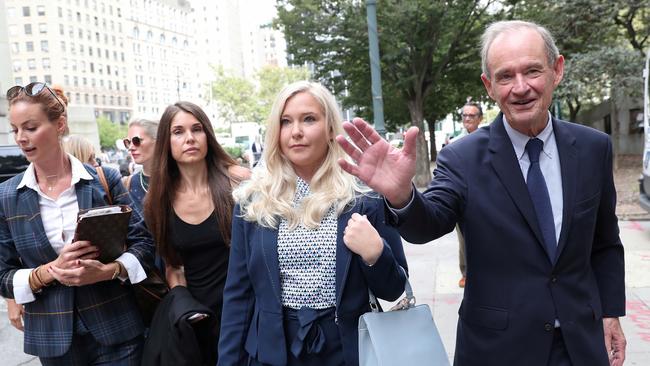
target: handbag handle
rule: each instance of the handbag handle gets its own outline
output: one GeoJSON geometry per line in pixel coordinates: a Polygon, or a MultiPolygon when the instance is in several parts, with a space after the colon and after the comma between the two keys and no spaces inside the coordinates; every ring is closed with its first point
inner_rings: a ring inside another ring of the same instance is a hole
{"type": "MultiPolygon", "coordinates": [[[[406,297],[399,301],[397,305],[390,310],[401,310],[411,308],[415,306],[416,302],[415,296],[413,295],[413,291],[407,275],[406,274],[404,269],[400,265],[400,269],[405,275],[405,291],[406,297]]],[[[371,311],[375,313],[379,312],[379,306],[378,301],[376,297],[368,287],[369,301],[371,311]]]]}
{"type": "Polygon", "coordinates": [[[106,194],[109,205],[112,205],[113,203],[112,195],[111,194],[106,177],[105,176],[103,169],[101,166],[96,167],[97,176],[106,194]]]}

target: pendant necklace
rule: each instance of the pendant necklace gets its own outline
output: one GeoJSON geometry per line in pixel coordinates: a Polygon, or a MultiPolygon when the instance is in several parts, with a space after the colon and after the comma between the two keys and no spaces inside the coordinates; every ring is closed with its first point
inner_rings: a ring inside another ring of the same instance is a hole
{"type": "Polygon", "coordinates": [[[52,190],[53,192],[54,188],[58,182],[58,175],[50,175],[46,176],[46,181],[47,191],[51,192],[52,190]]]}

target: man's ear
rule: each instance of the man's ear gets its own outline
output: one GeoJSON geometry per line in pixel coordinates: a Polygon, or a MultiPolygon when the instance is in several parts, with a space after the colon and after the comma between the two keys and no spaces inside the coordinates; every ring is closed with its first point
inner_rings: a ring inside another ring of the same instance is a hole
{"type": "Polygon", "coordinates": [[[491,81],[485,73],[482,73],[481,75],[481,79],[486,90],[488,94],[493,100],[495,99],[492,94],[491,85],[492,84],[491,81]]]}
{"type": "Polygon", "coordinates": [[[564,66],[564,58],[561,54],[559,56],[554,65],[553,64],[554,76],[554,86],[557,87],[562,79],[563,78],[564,66]]]}

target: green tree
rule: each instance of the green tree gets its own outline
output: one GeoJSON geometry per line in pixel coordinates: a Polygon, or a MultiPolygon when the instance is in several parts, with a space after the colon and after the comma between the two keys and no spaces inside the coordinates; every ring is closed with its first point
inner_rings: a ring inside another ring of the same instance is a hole
{"type": "Polygon", "coordinates": [[[127,136],[127,126],[111,122],[110,120],[103,116],[101,116],[96,119],[101,147],[104,148],[115,148],[115,144],[116,140],[122,139],[127,136]]]}
{"type": "Polygon", "coordinates": [[[212,83],[212,97],[217,103],[220,118],[229,123],[234,122],[258,121],[262,118],[259,104],[257,102],[255,94],[255,85],[244,78],[238,77],[226,72],[222,67],[215,67],[216,80],[212,83]]]}
{"type": "Polygon", "coordinates": [[[306,68],[296,67],[287,67],[267,66],[260,69],[252,81],[226,72],[220,67],[215,68],[216,80],[212,86],[212,96],[218,105],[220,118],[228,122],[240,122],[251,121],[264,124],[277,94],[285,86],[295,81],[309,79],[309,72],[306,68]]]}
{"type": "MultiPolygon", "coordinates": [[[[406,1],[386,0],[377,3],[377,14],[386,125],[390,128],[407,124],[417,126],[423,131],[425,117],[431,116],[431,127],[437,118],[458,108],[467,96],[475,94],[480,81],[477,70],[478,50],[478,38],[490,16],[487,11],[495,1],[467,0],[410,0],[406,1]],[[442,97],[435,93],[455,88],[458,92],[442,97]],[[477,76],[474,83],[462,82],[473,74],[477,76]],[[469,91],[460,89],[471,85],[469,91]],[[473,73],[467,73],[468,68],[473,68],[473,73]]],[[[279,0],[277,26],[284,31],[288,50],[294,64],[313,64],[315,77],[333,90],[346,106],[355,106],[359,114],[367,119],[372,113],[372,99],[370,93],[370,74],[368,56],[368,39],[365,2],[348,0],[279,0]],[[345,89],[350,93],[347,97],[342,97],[345,89]]],[[[416,184],[425,185],[430,181],[429,156],[423,133],[418,137],[416,184]]],[[[431,133],[431,144],[435,146],[434,134],[431,133]]]]}
{"type": "Polygon", "coordinates": [[[272,105],[279,91],[285,86],[293,82],[303,80],[308,80],[310,77],[309,69],[302,67],[289,67],[267,66],[259,70],[256,76],[259,86],[256,95],[261,114],[264,122],[270,113],[272,105]]]}

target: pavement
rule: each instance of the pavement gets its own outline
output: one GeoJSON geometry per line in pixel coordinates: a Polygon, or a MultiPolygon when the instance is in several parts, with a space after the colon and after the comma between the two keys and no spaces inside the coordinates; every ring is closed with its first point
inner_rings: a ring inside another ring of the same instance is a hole
{"type": "MultiPolygon", "coordinates": [[[[430,307],[450,360],[453,360],[458,310],[464,290],[458,287],[459,277],[457,239],[455,230],[447,235],[428,244],[422,245],[405,244],[405,250],[409,264],[411,283],[418,303],[427,303],[430,307]]],[[[626,366],[634,365],[645,366],[650,365],[650,221],[620,221],[621,239],[625,246],[627,309],[627,316],[621,319],[622,325],[628,342],[626,366]]],[[[8,322],[5,304],[3,300],[0,304],[0,354],[2,358],[0,364],[8,366],[29,365],[40,365],[37,358],[22,353],[22,333],[14,329],[8,322]]]]}

